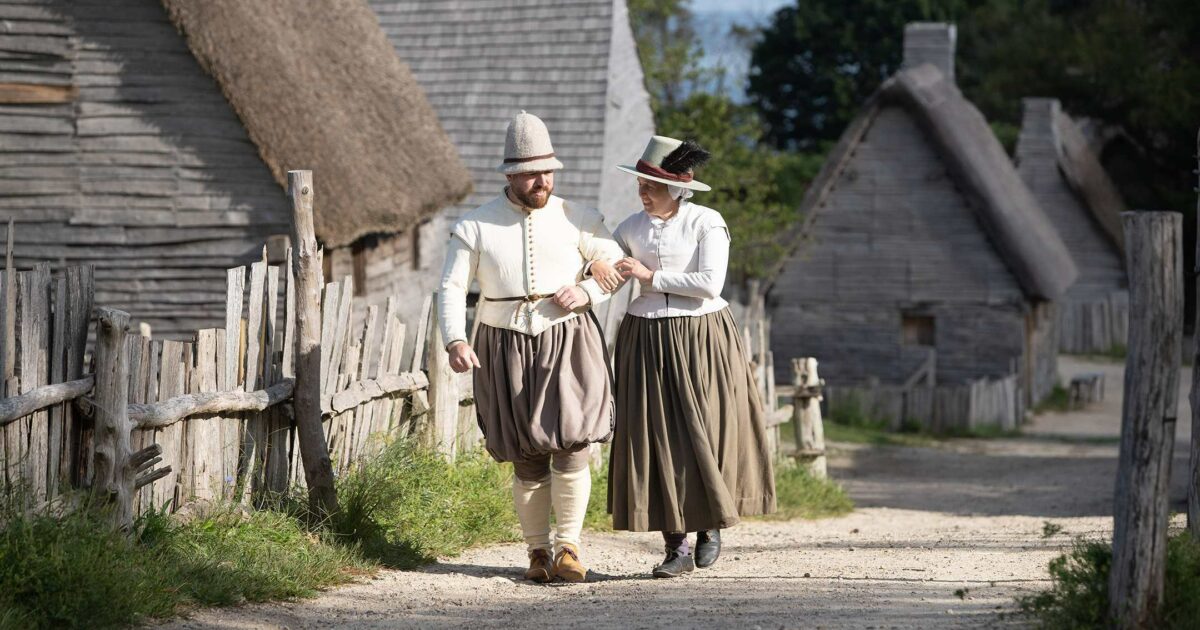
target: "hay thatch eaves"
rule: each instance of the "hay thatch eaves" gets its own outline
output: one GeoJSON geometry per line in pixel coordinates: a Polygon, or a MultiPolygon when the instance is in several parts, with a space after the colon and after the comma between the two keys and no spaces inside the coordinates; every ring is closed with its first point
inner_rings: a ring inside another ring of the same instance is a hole
{"type": "Polygon", "coordinates": [[[1070,186],[1082,199],[1104,232],[1123,257],[1124,253],[1124,240],[1121,213],[1127,210],[1119,192],[1096,156],[1089,146],[1087,140],[1072,118],[1056,106],[1053,111],[1054,134],[1057,162],[1060,170],[1070,186]]]}
{"type": "Polygon", "coordinates": [[[427,99],[405,63],[398,57],[364,0],[307,0],[298,3],[281,0],[162,0],[174,24],[184,35],[192,52],[207,72],[215,78],[278,182],[286,186],[286,171],[305,168],[314,172],[317,237],[327,246],[340,248],[369,233],[401,232],[465,197],[471,191],[471,180],[427,99]]]}
{"type": "MultiPolygon", "coordinates": [[[[853,152],[883,106],[892,104],[904,107],[914,118],[944,162],[1000,254],[1027,296],[1034,299],[1055,300],[1075,281],[1078,271],[1065,245],[1016,171],[1007,155],[982,115],[937,68],[927,63],[896,72],[868,100],[859,114],[846,129],[807,191],[800,207],[803,219],[788,237],[789,249],[794,250],[801,245],[818,210],[853,156],[853,152]]],[[[777,278],[784,265],[782,260],[767,278],[777,278]]],[[[763,290],[769,290],[771,283],[769,279],[763,290]]]]}

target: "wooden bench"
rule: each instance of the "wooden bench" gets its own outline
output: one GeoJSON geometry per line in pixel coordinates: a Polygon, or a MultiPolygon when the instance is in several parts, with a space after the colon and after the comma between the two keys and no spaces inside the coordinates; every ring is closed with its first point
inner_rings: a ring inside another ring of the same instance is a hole
{"type": "Polygon", "coordinates": [[[1078,374],[1070,379],[1068,394],[1068,407],[1072,409],[1079,409],[1091,403],[1103,401],[1104,395],[1104,376],[1101,372],[1078,374]]]}

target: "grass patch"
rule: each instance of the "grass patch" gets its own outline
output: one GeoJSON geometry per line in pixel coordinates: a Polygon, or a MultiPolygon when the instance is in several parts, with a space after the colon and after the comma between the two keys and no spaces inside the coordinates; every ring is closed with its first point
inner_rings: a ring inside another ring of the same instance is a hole
{"type": "Polygon", "coordinates": [[[452,465],[439,455],[409,441],[401,441],[390,445],[362,468],[340,479],[338,485],[340,513],[330,526],[335,533],[358,546],[364,555],[393,568],[413,568],[442,556],[453,556],[470,547],[499,542],[518,541],[518,522],[512,506],[511,467],[498,465],[481,450],[461,454],[452,465]]]}
{"type": "Polygon", "coordinates": [[[81,510],[59,518],[6,513],[0,537],[0,627],[43,628],[108,627],[123,626],[153,618],[167,617],[190,607],[310,596],[323,587],[345,582],[372,569],[350,550],[302,527],[296,520],[277,512],[256,512],[246,515],[223,510],[185,522],[177,522],[157,513],[139,519],[135,535],[129,538],[113,531],[92,512],[81,510]]]}
{"type": "MultiPolygon", "coordinates": [[[[1051,561],[1049,569],[1054,585],[1047,591],[1018,599],[1022,611],[1043,628],[1073,629],[1108,627],[1108,583],[1112,558],[1111,545],[1106,541],[1087,541],[1077,538],[1071,551],[1051,561]]],[[[1194,628],[1200,613],[1200,544],[1193,542],[1186,531],[1174,535],[1168,540],[1164,600],[1153,627],[1168,628],[1194,628]]]]}
{"type": "Polygon", "coordinates": [[[1034,407],[1034,413],[1039,414],[1050,412],[1066,412],[1070,411],[1070,400],[1068,390],[1060,384],[1056,384],[1050,393],[1034,407]]]}
{"type": "Polygon", "coordinates": [[[841,486],[830,479],[818,479],[809,474],[807,470],[788,462],[789,466],[777,463],[775,469],[777,511],[773,514],[762,516],[767,520],[790,520],[795,518],[814,519],[840,516],[853,511],[854,504],[841,486]]]}

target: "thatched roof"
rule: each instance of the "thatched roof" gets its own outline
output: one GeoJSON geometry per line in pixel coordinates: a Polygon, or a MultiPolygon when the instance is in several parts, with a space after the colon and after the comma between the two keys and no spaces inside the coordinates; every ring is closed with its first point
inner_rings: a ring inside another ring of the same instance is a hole
{"type": "Polygon", "coordinates": [[[277,181],[284,186],[289,169],[313,169],[317,194],[315,225],[318,237],[327,246],[344,246],[369,233],[391,233],[404,230],[463,198],[471,189],[470,178],[419,85],[392,47],[364,0],[307,0],[298,3],[281,0],[162,0],[174,23],[186,37],[191,52],[219,84],[277,181]]]}
{"type": "MultiPolygon", "coordinates": [[[[961,190],[997,249],[1026,294],[1034,299],[1055,300],[1075,281],[1078,271],[1066,247],[1021,179],[982,115],[937,68],[927,63],[902,69],[887,80],[867,102],[861,112],[845,131],[806,193],[800,209],[804,219],[790,236],[791,248],[800,246],[815,216],[881,108],[887,105],[900,105],[914,118],[945,163],[951,176],[961,190]]],[[[783,263],[771,276],[778,275],[783,263]]]]}
{"type": "Polygon", "coordinates": [[[1118,191],[1089,145],[1087,140],[1073,120],[1057,106],[1056,100],[1053,112],[1058,165],[1065,179],[1080,196],[1093,216],[1117,249],[1124,256],[1124,240],[1121,214],[1126,208],[1118,191]]]}

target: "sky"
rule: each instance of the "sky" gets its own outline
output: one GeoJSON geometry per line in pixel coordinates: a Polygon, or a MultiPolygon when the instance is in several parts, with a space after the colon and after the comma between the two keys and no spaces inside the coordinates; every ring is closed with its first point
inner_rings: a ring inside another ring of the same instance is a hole
{"type": "Polygon", "coordinates": [[[749,61],[748,52],[728,34],[730,24],[735,22],[748,26],[763,25],[775,11],[782,6],[793,3],[797,0],[691,0],[690,7],[693,13],[695,27],[704,47],[703,64],[711,66],[721,65],[727,68],[730,81],[727,87],[730,97],[737,101],[744,99],[744,83],[749,61]]]}

